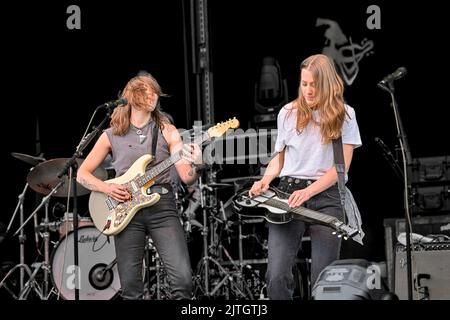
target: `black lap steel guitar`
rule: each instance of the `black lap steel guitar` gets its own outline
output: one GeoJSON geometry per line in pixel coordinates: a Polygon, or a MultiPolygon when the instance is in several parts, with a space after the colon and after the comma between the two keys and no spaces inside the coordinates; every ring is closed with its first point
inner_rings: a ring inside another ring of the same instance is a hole
{"type": "Polygon", "coordinates": [[[313,224],[320,224],[332,228],[337,235],[345,239],[357,235],[359,231],[336,218],[332,216],[325,214],[300,206],[292,209],[288,204],[288,200],[279,197],[280,191],[271,186],[267,191],[257,196],[249,197],[248,193],[251,188],[242,189],[233,199],[234,208],[240,216],[256,218],[255,217],[263,218],[271,223],[278,224],[283,224],[289,222],[294,219],[298,219],[305,222],[313,224]]]}

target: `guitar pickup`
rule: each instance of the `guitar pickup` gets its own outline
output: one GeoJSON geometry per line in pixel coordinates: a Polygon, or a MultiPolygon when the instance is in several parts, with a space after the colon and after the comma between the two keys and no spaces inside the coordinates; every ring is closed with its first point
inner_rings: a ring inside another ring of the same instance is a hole
{"type": "Polygon", "coordinates": [[[108,198],[105,202],[109,210],[113,210],[117,205],[117,201],[113,200],[115,199],[108,198]]]}
{"type": "Polygon", "coordinates": [[[138,192],[139,190],[139,186],[134,182],[136,181],[131,181],[130,185],[133,191],[133,193],[138,192]]]}

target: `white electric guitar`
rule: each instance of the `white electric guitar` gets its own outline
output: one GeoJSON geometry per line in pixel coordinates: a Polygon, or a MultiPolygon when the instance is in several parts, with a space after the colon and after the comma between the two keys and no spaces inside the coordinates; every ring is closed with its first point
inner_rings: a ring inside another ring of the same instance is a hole
{"type": "MultiPolygon", "coordinates": [[[[89,208],[92,219],[97,229],[106,235],[115,235],[121,232],[128,224],[136,213],[142,208],[150,206],[156,203],[160,199],[160,195],[156,193],[147,194],[147,189],[153,185],[158,175],[167,170],[178,161],[182,158],[182,149],[180,151],[146,171],[148,164],[152,162],[154,158],[152,155],[148,154],[142,156],[137,160],[133,164],[122,176],[106,181],[108,183],[114,183],[123,185],[127,189],[131,196],[130,200],[123,202],[119,202],[103,193],[96,191],[91,191],[89,202],[89,208]]],[[[218,124],[210,128],[200,136],[194,139],[195,144],[201,145],[209,139],[222,136],[229,129],[239,128],[239,121],[235,118],[218,124]]]]}

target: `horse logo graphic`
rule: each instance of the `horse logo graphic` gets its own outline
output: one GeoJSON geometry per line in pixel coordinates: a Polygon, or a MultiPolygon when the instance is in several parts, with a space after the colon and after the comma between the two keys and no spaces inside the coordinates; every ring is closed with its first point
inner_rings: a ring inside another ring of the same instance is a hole
{"type": "Polygon", "coordinates": [[[354,81],[359,71],[359,61],[365,56],[367,56],[373,53],[374,41],[363,39],[360,44],[354,43],[351,38],[346,36],[342,31],[338,23],[332,20],[320,18],[318,18],[316,22],[316,27],[323,26],[323,25],[328,26],[324,35],[326,39],[325,46],[322,51],[322,53],[333,59],[334,62],[340,74],[347,85],[351,85],[354,81]]]}

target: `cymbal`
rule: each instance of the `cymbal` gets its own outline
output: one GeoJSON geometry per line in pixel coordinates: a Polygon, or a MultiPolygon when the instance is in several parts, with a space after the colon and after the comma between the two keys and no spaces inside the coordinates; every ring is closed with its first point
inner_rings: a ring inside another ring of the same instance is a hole
{"type": "Polygon", "coordinates": [[[46,159],[45,158],[33,156],[25,154],[12,152],[11,155],[16,158],[22,161],[32,165],[34,166],[42,162],[46,161],[46,159]]]}
{"type": "MultiPolygon", "coordinates": [[[[57,176],[62,169],[64,168],[69,158],[57,158],[41,163],[34,167],[27,177],[27,181],[31,188],[38,193],[45,195],[48,195],[52,190],[60,181],[57,176]]],[[[73,189],[71,183],[68,178],[68,174],[62,177],[64,184],[52,195],[58,197],[68,197],[69,186],[71,190],[70,197],[74,195],[73,189]]],[[[94,173],[95,176],[103,181],[107,179],[107,171],[103,168],[99,167],[94,173]]],[[[85,195],[90,193],[90,191],[77,182],[77,195],[80,196],[85,195]]],[[[78,168],[85,159],[77,159],[78,168]]]]}

